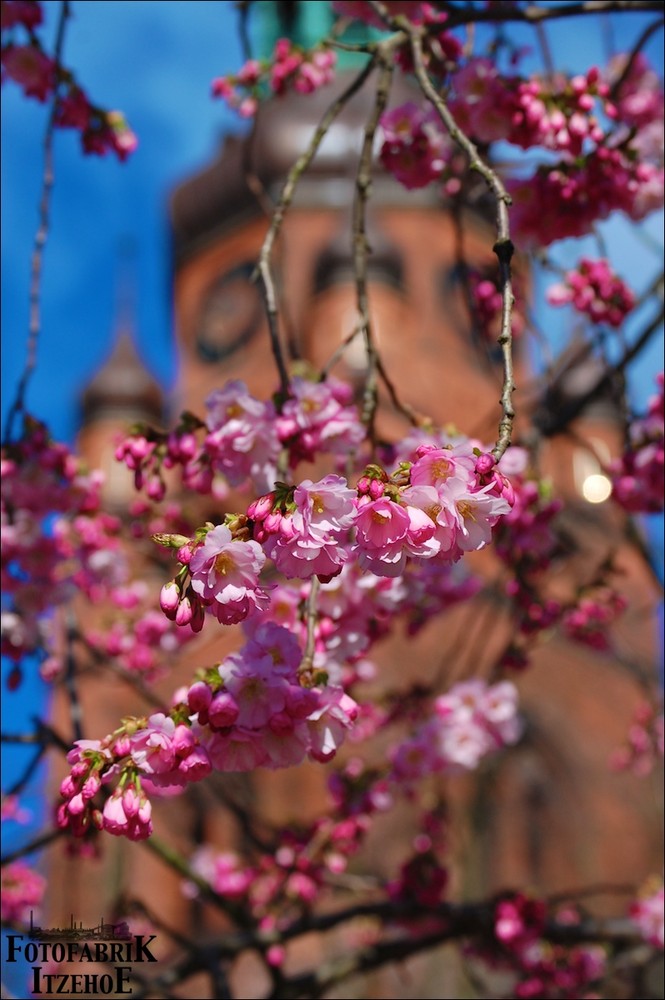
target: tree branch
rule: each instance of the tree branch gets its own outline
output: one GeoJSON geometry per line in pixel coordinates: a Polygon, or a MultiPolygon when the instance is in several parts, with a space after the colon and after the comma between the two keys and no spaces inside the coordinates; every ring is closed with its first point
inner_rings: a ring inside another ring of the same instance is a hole
{"type": "Polygon", "coordinates": [[[414,63],[414,72],[423,93],[433,105],[451,137],[467,155],[470,169],[476,171],[482,176],[496,201],[497,223],[497,238],[493,248],[498,259],[502,301],[501,329],[498,341],[502,349],[504,376],[501,403],[503,414],[500,422],[497,440],[492,453],[498,462],[511,442],[515,414],[512,402],[512,394],[515,388],[513,374],[511,317],[514,300],[511,277],[511,262],[514,250],[510,235],[508,209],[511,199],[498,175],[481,157],[476,146],[458,127],[444,99],[436,90],[425,69],[420,31],[413,27],[408,29],[414,63]]]}
{"type": "Polygon", "coordinates": [[[328,108],[316,129],[308,146],[290,170],[273,213],[272,219],[260,251],[257,272],[261,280],[264,299],[268,320],[272,351],[279,374],[281,390],[284,395],[288,397],[289,387],[289,379],[284,360],[280,342],[277,303],[271,265],[272,250],[287,211],[292,202],[299,180],[312,161],[322,141],[333,122],[354,94],[362,87],[376,64],[373,57],[347,88],[328,108]]]}

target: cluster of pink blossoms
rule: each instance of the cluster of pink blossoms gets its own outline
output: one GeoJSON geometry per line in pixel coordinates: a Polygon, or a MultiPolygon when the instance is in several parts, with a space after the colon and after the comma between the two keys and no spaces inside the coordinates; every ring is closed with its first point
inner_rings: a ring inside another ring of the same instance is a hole
{"type": "MultiPolygon", "coordinates": [[[[461,42],[452,32],[445,30],[444,26],[448,19],[448,14],[427,2],[402,2],[402,0],[389,0],[383,6],[388,19],[406,16],[412,24],[426,29],[422,36],[424,65],[432,76],[443,78],[456,67],[463,50],[461,42]]],[[[376,11],[368,3],[355,0],[333,0],[332,9],[343,18],[353,18],[385,31],[392,30],[392,26],[376,11]]],[[[405,75],[413,71],[413,60],[410,45],[405,44],[395,49],[395,62],[405,75]]]]}
{"type": "Polygon", "coordinates": [[[334,80],[336,53],[324,44],[307,51],[296,45],[289,38],[279,38],[276,43],[271,58],[267,60],[249,59],[236,74],[215,78],[212,82],[212,95],[223,100],[245,118],[253,117],[258,109],[259,99],[264,88],[271,94],[281,95],[292,89],[301,94],[309,94],[334,80]]]}
{"type": "MultiPolygon", "coordinates": [[[[449,565],[431,560],[421,563],[411,562],[402,577],[380,577],[364,571],[353,560],[345,563],[340,573],[320,586],[316,599],[316,621],[308,624],[306,610],[311,590],[311,582],[282,581],[270,587],[270,607],[261,614],[261,621],[270,620],[290,630],[304,646],[307,640],[308,628],[312,629],[314,641],[313,665],[316,670],[324,670],[333,684],[341,683],[347,691],[353,684],[374,679],[377,667],[367,658],[375,642],[389,634],[398,617],[405,617],[410,634],[417,632],[429,618],[474,595],[481,586],[479,579],[468,574],[462,564],[449,565]]],[[[355,739],[376,725],[381,715],[364,704],[351,736],[355,739]]]]}
{"type": "MultiPolygon", "coordinates": [[[[41,677],[50,683],[62,676],[64,666],[63,645],[49,611],[80,595],[93,605],[107,600],[116,612],[108,621],[89,628],[83,615],[75,637],[80,649],[85,647],[93,663],[107,656],[123,669],[153,679],[182,645],[192,638],[191,631],[178,629],[153,608],[147,607],[148,589],[144,582],[127,583],[128,565],[119,544],[120,521],[99,509],[103,476],[96,471],[89,474],[65,445],[51,441],[43,424],[26,416],[23,437],[3,448],[1,501],[2,529],[1,567],[3,592],[2,627],[2,652],[16,664],[7,681],[14,689],[22,680],[21,663],[28,654],[39,651],[41,677]]],[[[138,519],[133,528],[142,529],[138,519]]]]}
{"type": "Polygon", "coordinates": [[[432,773],[472,770],[477,767],[481,759],[505,746],[516,743],[522,731],[521,721],[517,713],[517,690],[511,682],[505,681],[490,686],[480,679],[455,684],[448,693],[437,698],[434,703],[434,714],[410,736],[391,750],[392,779],[400,785],[408,784],[432,773]]]}
{"type": "MultiPolygon", "coordinates": [[[[194,854],[191,865],[194,872],[227,900],[248,901],[261,929],[266,930],[274,929],[285,915],[293,919],[294,913],[307,911],[320,896],[332,876],[338,875],[346,869],[349,857],[357,852],[369,827],[367,816],[324,818],[308,827],[281,831],[279,844],[273,852],[265,852],[253,863],[249,863],[233,851],[218,852],[209,847],[202,848],[194,854]]],[[[275,946],[267,956],[271,965],[280,965],[285,956],[282,946],[275,946]]],[[[201,888],[192,882],[183,884],[183,894],[191,899],[198,896],[201,888]]]]}
{"type": "Polygon", "coordinates": [[[553,167],[543,166],[527,181],[512,179],[506,183],[512,199],[511,224],[524,246],[552,244],[555,240],[586,235],[597,221],[606,219],[613,211],[621,211],[636,222],[663,204],[663,170],[652,163],[634,160],[625,149],[600,146],[589,154],[571,163],[561,162],[553,167]]]}
{"type": "Polygon", "coordinates": [[[41,3],[36,0],[2,0],[0,7],[0,30],[9,30],[19,25],[30,31],[34,31],[43,22],[43,14],[41,3]]]}
{"type": "Polygon", "coordinates": [[[247,511],[254,525],[254,537],[261,541],[278,568],[288,577],[306,579],[316,575],[325,579],[336,575],[350,556],[357,560],[361,568],[378,576],[401,577],[409,559],[425,560],[437,557],[448,563],[458,560],[464,553],[482,548],[491,540],[492,530],[499,518],[510,510],[512,498],[510,483],[493,469],[494,461],[490,455],[475,453],[470,442],[450,448],[421,445],[412,464],[405,462],[391,478],[378,466],[369,466],[352,491],[343,477],[331,475],[316,483],[306,480],[297,487],[280,488],[258,499],[247,511]],[[356,537],[342,544],[352,526],[356,537]]]}
{"type": "Polygon", "coordinates": [[[302,651],[293,634],[272,622],[257,626],[244,647],[204,674],[203,678],[177,693],[179,700],[169,714],[157,713],[146,719],[125,719],[121,727],[102,741],[79,740],[67,757],[72,769],[61,785],[62,802],[57,812],[57,824],[79,838],[96,829],[137,840],[149,837],[152,830],[150,794],[175,794],[191,782],[201,780],[212,771],[248,771],[260,766],[276,768],[300,764],[306,757],[325,762],[333,757],[357,715],[357,705],[342,689],[313,681],[310,671],[301,671],[302,651]],[[116,787],[101,809],[95,801],[98,792],[116,778],[116,787]]]}
{"type": "MultiPolygon", "coordinates": [[[[421,833],[414,838],[412,855],[401,865],[398,877],[387,885],[388,895],[392,900],[405,903],[409,906],[416,904],[425,909],[436,907],[445,897],[449,879],[449,873],[446,867],[442,865],[433,846],[433,839],[429,833],[421,833]]],[[[425,818],[425,825],[431,827],[436,819],[430,815],[425,818]]],[[[427,916],[423,915],[423,920],[427,921],[427,916]]]]}
{"type": "MultiPolygon", "coordinates": [[[[495,343],[499,334],[503,305],[503,298],[497,278],[489,278],[474,270],[469,270],[467,277],[474,318],[481,336],[489,343],[495,343]]],[[[519,284],[514,275],[512,286],[514,301],[511,319],[512,336],[517,339],[523,335],[526,324],[524,312],[524,302],[519,284]]]]}
{"type": "Polygon", "coordinates": [[[167,491],[163,470],[180,466],[184,487],[223,498],[228,494],[229,486],[243,486],[249,483],[258,493],[270,489],[277,475],[277,462],[282,450],[286,450],[291,469],[303,460],[310,461],[320,454],[330,454],[344,458],[362,445],[365,435],[349,386],[333,377],[322,382],[296,377],[291,380],[288,395],[278,411],[273,401],[261,401],[251,395],[242,380],[232,380],[210,394],[205,403],[207,411],[205,424],[189,413],[183,414],[178,428],[167,435],[148,428],[141,428],[118,446],[115,457],[134,472],[136,489],[145,489],[150,499],[161,500],[167,491]],[[208,429],[201,444],[195,435],[208,429]]]}
{"type": "MultiPolygon", "coordinates": [[[[606,968],[606,953],[603,947],[581,945],[571,948],[553,944],[543,939],[548,909],[543,901],[530,898],[521,893],[505,895],[496,902],[494,914],[494,944],[480,948],[472,946],[467,950],[483,959],[490,968],[511,972],[515,978],[511,992],[505,995],[523,1000],[591,1000],[598,997],[596,990],[603,978],[606,968]]],[[[580,922],[579,912],[570,906],[558,917],[572,923],[580,922]]]]}
{"type": "MultiPolygon", "coordinates": [[[[200,631],[207,611],[224,624],[233,624],[269,607],[270,598],[259,579],[267,556],[287,579],[331,581],[350,562],[377,577],[402,578],[408,565],[430,561],[447,566],[488,544],[498,520],[510,511],[514,498],[509,481],[495,466],[494,458],[466,438],[454,444],[416,444],[410,460],[403,461],[391,476],[378,465],[369,465],[353,490],[341,475],[331,474],[318,481],[304,480],[294,487],[282,482],[250,504],[246,515],[228,515],[223,525],[206,524],[191,537],[169,533],[156,535],[154,540],[177,551],[179,567],[174,580],[164,586],[159,603],[166,615],[178,624],[200,631]]],[[[208,397],[208,434],[203,445],[210,470],[220,471],[232,485],[273,477],[274,448],[287,448],[292,464],[324,452],[336,454],[357,446],[363,432],[356,411],[338,382],[316,383],[294,379],[291,395],[276,415],[272,403],[262,403],[249,396],[243,383],[233,382],[208,397]]],[[[117,455],[135,466],[135,475],[145,476],[145,461],[173,461],[174,445],[165,434],[158,444],[142,434],[123,443],[117,455]]],[[[426,574],[444,598],[452,592],[445,576],[435,570],[426,574]]]]}
{"type": "Polygon", "coordinates": [[[608,630],[618,617],[622,615],[628,605],[627,600],[613,588],[606,586],[592,588],[589,592],[582,591],[574,606],[564,610],[561,620],[561,626],[563,633],[567,638],[584,644],[599,651],[608,651],[612,648],[608,630]]]}
{"type": "MultiPolygon", "coordinates": [[[[538,147],[561,156],[560,162],[541,165],[528,180],[512,178],[507,182],[514,204],[510,222],[523,243],[543,244],[588,233],[595,222],[618,210],[638,221],[663,204],[662,139],[657,131],[662,120],[662,94],[657,79],[642,57],[637,61],[612,102],[610,81],[618,72],[617,66],[611,67],[606,80],[595,66],[584,76],[576,76],[568,81],[504,76],[490,59],[474,58],[459,68],[452,50],[445,64],[454,93],[450,108],[461,129],[482,143],[506,141],[527,149],[538,147]],[[612,128],[606,134],[595,113],[602,112],[612,128]]],[[[380,153],[383,164],[407,188],[420,188],[434,181],[446,180],[445,189],[452,194],[459,186],[451,155],[452,145],[433,109],[408,103],[381,116],[385,139],[380,153]]]]}
{"type": "Polygon", "coordinates": [[[26,416],[22,439],[3,447],[1,460],[2,486],[0,495],[2,527],[1,569],[3,592],[12,602],[2,607],[2,652],[17,663],[28,653],[44,646],[53,654],[52,644],[45,629],[46,613],[52,608],[67,601],[77,590],[97,599],[122,580],[124,565],[117,548],[118,520],[99,511],[102,477],[100,473],[89,474],[65,445],[51,441],[43,424],[26,416]]]}
{"type": "Polygon", "coordinates": [[[32,911],[40,908],[46,887],[46,879],[23,860],[17,860],[2,867],[0,883],[0,912],[3,925],[27,925],[32,911]]]}
{"type": "Polygon", "coordinates": [[[80,133],[83,152],[102,155],[113,151],[122,162],[137,147],[137,140],[121,112],[105,110],[92,104],[84,91],[76,82],[71,72],[46,53],[36,33],[43,21],[42,4],[28,0],[2,0],[1,26],[3,33],[11,33],[9,40],[3,37],[0,59],[2,66],[2,82],[9,77],[22,87],[25,95],[43,102],[56,92],[58,96],[54,122],[58,127],[75,129],[80,133]],[[17,44],[15,36],[17,31],[28,32],[28,44],[17,44]]]}
{"type": "Polygon", "coordinates": [[[656,513],[663,510],[665,487],[665,433],[664,376],[662,372],[657,376],[658,392],[649,399],[646,417],[631,422],[628,442],[621,458],[611,462],[609,468],[613,486],[613,499],[630,513],[656,513]]]}
{"type": "MultiPolygon", "coordinates": [[[[165,672],[168,663],[194,636],[193,631],[179,629],[154,607],[146,605],[148,587],[138,580],[135,584],[114,588],[109,595],[110,601],[116,612],[107,628],[87,628],[83,623],[81,632],[87,646],[95,654],[110,658],[130,674],[139,675],[149,681],[154,681],[165,672]]],[[[49,667],[54,668],[57,664],[50,663],[49,667]]],[[[45,671],[46,663],[41,670],[43,675],[45,671]]]]}
{"type": "Polygon", "coordinates": [[[430,105],[419,106],[412,102],[408,102],[382,114],[381,120],[383,142],[380,151],[381,164],[408,190],[425,187],[432,182],[441,179],[451,159],[452,147],[449,139],[443,132],[435,109],[430,105]]]}
{"type": "Polygon", "coordinates": [[[592,322],[598,324],[605,323],[615,328],[620,327],[635,305],[635,298],[630,288],[614,273],[606,259],[596,259],[582,258],[576,268],[567,272],[562,283],[550,287],[546,295],[547,301],[552,305],[558,306],[570,303],[580,312],[588,315],[592,322]]]}
{"type": "Polygon", "coordinates": [[[665,729],[662,708],[660,713],[649,702],[644,702],[637,708],[624,745],[613,752],[609,764],[616,770],[629,770],[640,777],[651,773],[656,763],[665,754],[665,729]]]}
{"type": "Polygon", "coordinates": [[[606,99],[609,93],[609,85],[601,80],[599,70],[594,67],[584,76],[576,76],[568,80],[547,81],[536,78],[525,79],[501,74],[496,64],[488,59],[471,59],[453,78],[456,97],[451,103],[451,109],[458,125],[468,134],[485,143],[504,140],[526,149],[536,146],[566,153],[573,157],[580,156],[586,139],[596,143],[602,141],[604,133],[592,112],[598,99],[606,99]]]}
{"type": "MultiPolygon", "coordinates": [[[[333,0],[332,7],[335,13],[342,17],[357,19],[376,28],[386,29],[386,24],[381,17],[366,0],[333,0]]],[[[419,23],[430,5],[416,0],[386,0],[383,5],[389,17],[406,16],[415,23],[419,23]]]]}
{"type": "Polygon", "coordinates": [[[607,78],[613,88],[623,76],[612,104],[605,104],[605,113],[628,134],[632,132],[631,144],[644,158],[656,160],[663,155],[663,114],[665,102],[661,81],[642,52],[630,58],[630,64],[626,73],[628,56],[624,54],[616,56],[610,61],[607,71],[607,78]]]}

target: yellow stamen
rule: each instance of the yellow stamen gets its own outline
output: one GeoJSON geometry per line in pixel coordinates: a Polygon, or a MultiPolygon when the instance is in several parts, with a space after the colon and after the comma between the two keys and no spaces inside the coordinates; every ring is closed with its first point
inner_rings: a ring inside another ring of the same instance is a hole
{"type": "Polygon", "coordinates": [[[371,517],[374,522],[378,524],[383,524],[390,520],[389,515],[385,513],[379,511],[373,510],[371,513],[371,517]]]}
{"type": "Polygon", "coordinates": [[[225,575],[236,568],[236,565],[231,555],[226,552],[222,552],[215,558],[214,567],[216,572],[221,575],[225,575]]]}
{"type": "Polygon", "coordinates": [[[318,514],[322,514],[325,512],[325,508],[324,503],[322,497],[318,494],[312,494],[311,499],[314,512],[318,514]]]}
{"type": "Polygon", "coordinates": [[[475,522],[476,521],[475,512],[475,505],[469,501],[456,501],[456,507],[458,511],[464,519],[470,519],[475,522]]]}
{"type": "Polygon", "coordinates": [[[424,511],[432,521],[436,523],[438,514],[442,511],[442,507],[439,503],[435,503],[427,507],[424,511]]]}
{"type": "Polygon", "coordinates": [[[439,458],[432,463],[431,472],[433,479],[438,481],[443,480],[445,481],[451,475],[451,463],[444,458],[439,458]]]}

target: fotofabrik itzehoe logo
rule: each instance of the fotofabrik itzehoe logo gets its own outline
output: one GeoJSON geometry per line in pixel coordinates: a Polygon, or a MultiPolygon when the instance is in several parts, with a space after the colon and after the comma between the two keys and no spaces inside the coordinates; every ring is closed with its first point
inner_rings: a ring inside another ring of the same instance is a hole
{"type": "Polygon", "coordinates": [[[76,924],[72,915],[70,928],[42,928],[34,925],[32,912],[29,929],[23,934],[8,934],[5,940],[4,961],[9,965],[25,961],[31,968],[29,990],[36,996],[75,995],[93,997],[111,996],[116,997],[131,996],[133,965],[158,962],[151,949],[156,939],[156,935],[132,934],[126,922],[114,924],[106,922],[103,917],[97,926],[84,928],[81,923],[76,924]]]}

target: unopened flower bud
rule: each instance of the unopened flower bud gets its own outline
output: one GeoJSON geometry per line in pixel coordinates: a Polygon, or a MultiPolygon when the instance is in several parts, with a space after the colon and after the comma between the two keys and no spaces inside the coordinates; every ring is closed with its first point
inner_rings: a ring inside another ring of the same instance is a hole
{"type": "Polygon", "coordinates": [[[185,597],[178,605],[174,618],[176,624],[181,627],[191,624],[194,613],[193,607],[189,597],[185,597]]]}
{"type": "Polygon", "coordinates": [[[279,530],[281,519],[282,521],[282,514],[278,511],[273,511],[265,517],[263,524],[265,531],[270,534],[275,533],[279,530]]]}
{"type": "Polygon", "coordinates": [[[487,453],[480,455],[477,459],[475,467],[475,471],[480,475],[484,475],[490,472],[495,464],[495,459],[491,454],[487,453]]]}
{"type": "Polygon", "coordinates": [[[180,601],[180,589],[174,581],[170,581],[162,587],[160,594],[160,606],[165,615],[171,620],[174,620],[180,601]]]}

